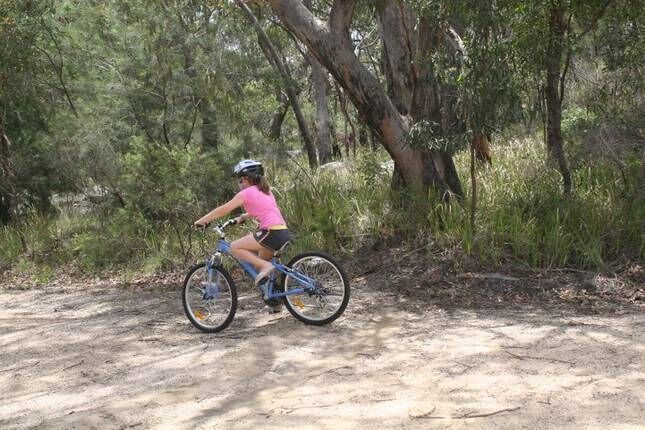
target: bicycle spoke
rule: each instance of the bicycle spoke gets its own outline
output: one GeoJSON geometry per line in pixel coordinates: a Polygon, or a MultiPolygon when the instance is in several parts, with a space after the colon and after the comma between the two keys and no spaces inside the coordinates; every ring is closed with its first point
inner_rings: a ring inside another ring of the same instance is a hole
{"type": "MultiPolygon", "coordinates": [[[[293,310],[305,318],[315,321],[319,320],[323,320],[334,314],[342,306],[345,295],[345,289],[343,277],[336,267],[327,259],[316,256],[307,256],[294,263],[292,269],[314,281],[317,287],[313,290],[296,296],[288,296],[287,300],[293,310]]],[[[287,278],[287,290],[298,288],[298,282],[293,278],[287,278]]]]}
{"type": "Polygon", "coordinates": [[[210,277],[212,281],[208,283],[208,273],[205,267],[200,267],[193,272],[187,281],[187,285],[184,294],[184,302],[187,313],[192,316],[192,322],[197,325],[200,329],[207,331],[215,331],[226,322],[233,311],[233,305],[234,297],[232,293],[232,288],[225,276],[217,268],[213,268],[216,272],[210,277]]]}

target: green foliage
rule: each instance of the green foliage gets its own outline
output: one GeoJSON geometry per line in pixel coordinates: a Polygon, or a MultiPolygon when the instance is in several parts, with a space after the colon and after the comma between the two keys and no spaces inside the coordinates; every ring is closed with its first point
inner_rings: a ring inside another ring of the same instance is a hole
{"type": "MultiPolygon", "coordinates": [[[[365,151],[346,159],[340,171],[315,173],[278,157],[285,149],[302,147],[293,115],[286,114],[279,143],[266,141],[270,121],[280,105],[281,79],[258,51],[257,38],[235,6],[225,2],[197,1],[153,2],[49,0],[37,2],[0,1],[0,131],[11,144],[0,147],[0,269],[12,267],[37,274],[46,283],[54,266],[69,263],[89,272],[127,266],[150,272],[182,265],[201,251],[191,237],[190,224],[199,215],[230,198],[237,189],[229,177],[230,166],[241,157],[266,157],[276,193],[291,227],[298,237],[293,249],[318,248],[351,252],[365,245],[399,239],[427,240],[492,263],[513,261],[532,266],[567,266],[598,268],[622,258],[642,259],[644,243],[642,176],[643,60],[642,4],[632,0],[614,2],[599,16],[605,1],[563,1],[569,23],[565,51],[573,58],[567,75],[562,127],[572,159],[575,194],[566,200],[558,195],[557,177],[543,161],[546,157],[537,140],[496,139],[493,168],[478,171],[479,199],[475,228],[469,223],[469,212],[457,204],[443,205],[435,197],[392,193],[385,153],[365,151]],[[96,190],[103,196],[88,209],[56,212],[49,206],[54,194],[92,197],[96,190]],[[407,213],[397,206],[404,199],[415,199],[407,213]],[[599,157],[593,142],[609,149],[599,157]]],[[[430,17],[440,34],[450,26],[458,30],[468,54],[462,59],[444,37],[428,58],[415,59],[431,65],[432,84],[447,111],[438,116],[468,122],[454,127],[458,135],[443,134],[436,122],[420,121],[411,128],[406,145],[455,154],[461,177],[468,176],[469,156],[460,152],[471,129],[508,130],[522,120],[535,121],[548,43],[548,1],[454,2],[407,1],[420,16],[430,17]]],[[[373,14],[385,5],[381,2],[359,2],[352,28],[362,60],[378,79],[384,80],[378,59],[383,55],[373,14]]],[[[298,46],[281,27],[271,24],[261,6],[257,14],[294,75],[305,115],[313,116],[307,68],[298,46]]],[[[349,128],[336,102],[331,113],[336,133],[349,128]]],[[[314,2],[315,13],[323,13],[329,2],[314,2]]],[[[350,106],[350,117],[359,122],[350,106]]]]}
{"type": "Polygon", "coordinates": [[[565,139],[572,140],[579,140],[583,137],[593,128],[598,124],[597,116],[589,110],[579,106],[573,106],[564,110],[562,114],[562,132],[565,139]]]}
{"type": "MultiPolygon", "coordinates": [[[[485,264],[515,263],[531,267],[570,267],[599,269],[623,259],[643,259],[645,252],[645,199],[639,186],[639,160],[634,159],[626,164],[627,185],[621,178],[620,172],[611,164],[582,164],[573,171],[576,194],[567,199],[558,196],[558,173],[545,167],[543,149],[535,139],[512,140],[498,150],[493,167],[478,172],[479,200],[475,231],[470,227],[468,210],[455,203],[448,205],[438,203],[425,212],[402,210],[391,204],[397,201],[388,189],[389,175],[382,163],[388,158],[383,154],[370,152],[360,153],[356,163],[332,172],[313,174],[290,162],[281,170],[271,170],[275,195],[296,238],[291,253],[313,248],[349,253],[368,245],[426,238],[441,249],[452,249],[463,255],[476,257],[485,264]]],[[[162,270],[183,265],[212,245],[191,237],[190,226],[151,220],[141,208],[149,207],[143,204],[113,211],[109,216],[93,214],[81,215],[64,213],[56,219],[39,216],[29,217],[23,224],[3,227],[0,231],[0,249],[4,268],[18,263],[26,270],[38,271],[27,263],[33,260],[45,265],[69,262],[88,272],[124,266],[146,271],[162,270]],[[29,247],[25,252],[21,245],[21,233],[29,247]]],[[[457,168],[464,173],[468,168],[467,153],[457,155],[457,168]]],[[[232,238],[247,231],[242,228],[238,233],[232,232],[232,238]]]]}
{"type": "Polygon", "coordinates": [[[0,270],[5,269],[16,262],[23,251],[23,248],[20,235],[21,233],[16,226],[4,225],[0,227],[0,270]]]}
{"type": "MultiPolygon", "coordinates": [[[[61,95],[67,74],[61,62],[62,47],[58,44],[60,37],[53,26],[51,16],[54,6],[52,1],[30,2],[2,1],[0,5],[0,110],[0,137],[3,141],[0,147],[0,163],[2,175],[0,182],[0,200],[13,203],[14,208],[18,205],[32,206],[44,210],[48,210],[50,194],[69,186],[60,170],[58,140],[45,138],[54,109],[66,103],[61,95]]],[[[0,222],[6,222],[9,217],[9,208],[0,204],[0,222]]]]}
{"type": "Polygon", "coordinates": [[[71,241],[71,250],[73,257],[79,261],[81,268],[89,270],[95,270],[109,267],[116,264],[131,263],[145,251],[145,238],[151,233],[152,229],[148,222],[139,214],[134,214],[126,210],[118,210],[107,219],[102,219],[87,230],[74,235],[71,241]]]}
{"type": "Polygon", "coordinates": [[[439,124],[426,120],[417,121],[411,128],[406,138],[406,144],[418,149],[427,149],[437,151],[442,151],[452,156],[455,152],[455,140],[448,137],[441,133],[439,124]]]}
{"type": "MultiPolygon", "coordinates": [[[[167,220],[174,221],[185,218],[194,212],[198,205],[197,193],[201,185],[206,190],[209,182],[217,183],[217,173],[222,171],[213,161],[215,157],[201,154],[198,148],[167,147],[149,142],[141,137],[131,139],[130,148],[124,159],[123,172],[123,188],[127,206],[134,208],[151,220],[160,221],[167,220]]],[[[224,192],[217,197],[222,197],[224,192]]]]}
{"type": "MultiPolygon", "coordinates": [[[[486,172],[486,178],[480,177],[480,197],[477,224],[478,255],[485,257],[494,262],[509,258],[534,267],[564,267],[599,268],[625,257],[637,259],[643,258],[642,214],[645,210],[645,202],[634,182],[627,190],[621,186],[620,172],[612,166],[603,164],[597,165],[584,164],[573,170],[576,194],[568,198],[557,197],[557,176],[552,170],[539,168],[544,155],[534,141],[530,140],[521,145],[504,146],[496,159],[495,166],[486,172]]],[[[628,175],[635,182],[638,177],[637,166],[632,166],[628,175]]],[[[467,225],[465,212],[457,225],[467,225]]]]}

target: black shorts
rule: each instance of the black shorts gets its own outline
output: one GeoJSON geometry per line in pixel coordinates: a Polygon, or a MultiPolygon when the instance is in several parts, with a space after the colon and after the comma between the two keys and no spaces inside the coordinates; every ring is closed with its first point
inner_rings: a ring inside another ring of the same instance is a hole
{"type": "Polygon", "coordinates": [[[257,229],[253,235],[257,242],[266,248],[272,251],[276,251],[280,249],[284,244],[290,240],[290,234],[288,229],[271,230],[263,229],[257,229]]]}

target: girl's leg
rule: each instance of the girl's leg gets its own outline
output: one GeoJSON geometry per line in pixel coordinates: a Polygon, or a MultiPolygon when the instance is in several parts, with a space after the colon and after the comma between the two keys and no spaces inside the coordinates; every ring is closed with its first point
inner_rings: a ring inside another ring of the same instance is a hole
{"type": "Polygon", "coordinates": [[[250,263],[254,265],[258,271],[272,267],[270,260],[272,254],[269,250],[258,243],[251,233],[231,243],[231,253],[239,259],[250,263]]]}
{"type": "Polygon", "coordinates": [[[266,261],[270,261],[271,260],[273,256],[273,252],[261,245],[260,244],[260,248],[261,248],[258,254],[260,258],[266,261]]]}

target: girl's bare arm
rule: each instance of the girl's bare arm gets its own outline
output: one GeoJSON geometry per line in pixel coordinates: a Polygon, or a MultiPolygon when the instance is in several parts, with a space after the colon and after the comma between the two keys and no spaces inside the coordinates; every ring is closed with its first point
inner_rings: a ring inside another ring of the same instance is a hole
{"type": "Polygon", "coordinates": [[[204,226],[216,219],[226,215],[234,210],[239,207],[243,205],[243,201],[241,197],[237,196],[228,202],[214,209],[210,212],[205,215],[198,220],[194,222],[194,225],[198,227],[204,226]]]}

